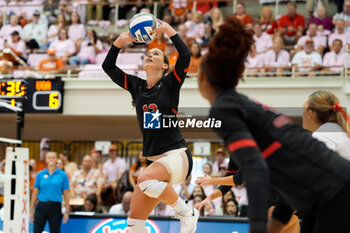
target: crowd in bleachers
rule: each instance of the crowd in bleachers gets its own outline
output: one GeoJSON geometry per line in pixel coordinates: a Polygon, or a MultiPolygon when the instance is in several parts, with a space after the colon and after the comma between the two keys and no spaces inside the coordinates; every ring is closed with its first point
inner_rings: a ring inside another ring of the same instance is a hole
{"type": "MultiPolygon", "coordinates": [[[[56,166],[67,174],[70,186],[70,205],[72,211],[84,211],[100,213],[119,214],[129,214],[131,195],[137,183],[138,176],[147,166],[149,161],[140,153],[138,157],[134,159],[135,162],[128,165],[128,162],[120,156],[120,150],[116,144],[112,144],[109,148],[108,154],[102,154],[102,151],[92,148],[89,154],[83,156],[80,163],[72,162],[68,153],[60,153],[58,157],[56,166]]],[[[225,215],[240,216],[247,216],[247,208],[248,204],[246,188],[242,185],[235,187],[221,198],[214,200],[211,209],[203,209],[201,215],[204,216],[214,215],[221,216],[225,215]]],[[[184,200],[188,201],[189,205],[193,205],[202,201],[215,190],[216,186],[209,185],[205,186],[199,186],[194,183],[195,177],[189,176],[185,182],[173,185],[174,189],[184,200]]],[[[219,147],[206,163],[203,166],[200,176],[208,175],[214,177],[226,176],[227,161],[225,149],[219,147]]],[[[37,172],[46,168],[46,162],[45,157],[50,148],[48,141],[41,145],[41,152],[38,160],[31,159],[29,163],[30,169],[30,185],[31,191],[33,191],[37,172]]],[[[153,210],[152,215],[173,216],[174,213],[171,207],[162,202],[153,210]]],[[[4,162],[1,162],[1,168],[4,169],[4,162]]]]}
{"type": "MultiPolygon", "coordinates": [[[[100,65],[113,41],[118,35],[117,31],[127,30],[128,19],[135,13],[144,11],[150,12],[153,7],[140,0],[132,4],[120,4],[117,13],[113,1],[108,3],[96,1],[89,1],[87,5],[81,1],[65,0],[56,1],[30,0],[19,0],[7,2],[0,1],[0,12],[6,12],[0,18],[0,49],[2,53],[0,60],[1,73],[6,74],[19,67],[29,65],[32,69],[45,73],[63,73],[67,68],[81,67],[87,64],[95,64],[100,65]],[[110,26],[114,20],[110,15],[117,14],[119,19],[114,26],[110,26]]],[[[246,62],[247,72],[250,76],[258,76],[263,72],[267,72],[280,75],[287,74],[293,67],[298,75],[312,75],[329,72],[334,73],[340,73],[344,66],[348,68],[350,61],[347,57],[350,40],[350,0],[345,0],[342,11],[332,16],[328,16],[324,6],[319,5],[311,17],[299,14],[297,10],[297,3],[291,1],[287,5],[287,13],[276,19],[270,6],[263,6],[259,18],[254,18],[246,13],[244,4],[239,1],[235,7],[235,13],[226,17],[237,17],[254,36],[255,44],[252,48],[246,62]]],[[[194,8],[193,1],[171,0],[169,4],[161,4],[158,10],[158,16],[176,28],[181,37],[191,49],[192,55],[189,76],[193,76],[197,74],[201,56],[205,53],[208,43],[218,29],[224,18],[222,6],[228,3],[197,1],[194,8]]],[[[170,67],[176,62],[177,54],[169,39],[162,35],[157,35],[156,39],[148,45],[131,44],[124,48],[124,53],[133,49],[139,52],[152,48],[161,48],[169,57],[170,67]]]]}

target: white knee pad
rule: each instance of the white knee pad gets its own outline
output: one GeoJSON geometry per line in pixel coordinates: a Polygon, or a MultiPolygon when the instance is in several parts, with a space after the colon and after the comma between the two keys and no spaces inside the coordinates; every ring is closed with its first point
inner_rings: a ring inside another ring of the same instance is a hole
{"type": "Polygon", "coordinates": [[[146,220],[144,220],[128,218],[127,220],[128,228],[129,232],[132,233],[146,233],[146,225],[145,227],[146,220]]]}
{"type": "Polygon", "coordinates": [[[144,193],[150,197],[154,198],[158,198],[162,193],[164,190],[166,186],[166,182],[157,180],[146,180],[148,181],[144,181],[139,184],[139,187],[143,193],[144,193]]]}

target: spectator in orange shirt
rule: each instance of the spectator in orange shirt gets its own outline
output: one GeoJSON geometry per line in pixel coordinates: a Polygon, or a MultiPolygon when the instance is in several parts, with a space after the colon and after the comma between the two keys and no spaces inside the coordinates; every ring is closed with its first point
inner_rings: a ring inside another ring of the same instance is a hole
{"type": "Polygon", "coordinates": [[[236,5],[236,13],[231,17],[234,17],[240,20],[245,26],[245,28],[249,30],[252,29],[253,25],[253,18],[249,15],[245,13],[245,6],[242,2],[238,2],[236,5]]]}
{"type": "Polygon", "coordinates": [[[218,3],[215,1],[206,1],[196,0],[193,2],[196,2],[196,10],[202,13],[203,15],[206,14],[215,7],[218,7],[218,3]]]}
{"type": "Polygon", "coordinates": [[[152,40],[148,45],[148,49],[146,50],[150,50],[155,48],[159,49],[163,51],[165,51],[165,49],[167,41],[164,36],[164,33],[159,33],[161,34],[157,34],[157,35],[154,40],[152,40]]]}
{"type": "Polygon", "coordinates": [[[0,58],[0,70],[1,74],[7,74],[11,73],[14,67],[14,65],[18,63],[18,62],[15,57],[11,54],[11,50],[7,48],[5,49],[3,49],[2,55],[0,58]]]}
{"type": "Polygon", "coordinates": [[[187,0],[171,0],[170,4],[169,5],[169,10],[171,10],[171,13],[174,18],[175,23],[184,23],[186,19],[186,15],[189,10],[191,10],[192,6],[192,4],[187,0]]]}
{"type": "Polygon", "coordinates": [[[172,42],[170,40],[166,45],[165,51],[165,55],[167,56],[169,63],[169,71],[167,72],[171,72],[173,69],[176,63],[178,56],[178,54],[172,42]]]}
{"type": "Polygon", "coordinates": [[[51,48],[47,50],[48,58],[45,59],[41,61],[38,68],[43,71],[49,71],[53,72],[57,71],[58,72],[64,69],[64,65],[63,61],[59,58],[56,57],[56,53],[55,49],[51,48]]]}
{"type": "Polygon", "coordinates": [[[295,44],[299,38],[303,35],[303,31],[305,27],[305,20],[303,15],[297,14],[297,6],[295,2],[289,2],[287,6],[287,14],[282,16],[279,20],[278,28],[280,35],[284,38],[285,44],[295,44]]]}
{"type": "Polygon", "coordinates": [[[191,47],[190,45],[191,57],[190,64],[188,70],[188,74],[191,78],[191,76],[195,76],[198,74],[200,63],[202,58],[201,53],[201,49],[200,45],[196,42],[192,42],[191,47]]]}

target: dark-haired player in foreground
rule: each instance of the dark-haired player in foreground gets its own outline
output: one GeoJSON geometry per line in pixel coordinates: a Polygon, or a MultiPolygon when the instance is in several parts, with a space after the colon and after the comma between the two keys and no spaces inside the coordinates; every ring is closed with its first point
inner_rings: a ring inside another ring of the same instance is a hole
{"type": "MultiPolygon", "coordinates": [[[[302,214],[312,213],[313,219],[307,219],[305,232],[350,232],[350,199],[350,162],[341,157],[335,152],[330,150],[322,143],[313,138],[308,132],[294,125],[288,117],[277,113],[273,109],[251,100],[235,90],[244,70],[244,63],[253,41],[252,37],[237,19],[227,19],[209,44],[209,51],[202,61],[198,81],[200,93],[211,103],[210,117],[222,121],[222,127],[215,130],[224,141],[227,148],[230,153],[230,163],[229,170],[235,170],[234,163],[242,171],[247,190],[249,202],[250,233],[279,232],[288,221],[295,209],[302,214]],[[281,197],[267,226],[267,214],[269,191],[271,187],[281,197]]],[[[224,184],[232,185],[234,183],[232,178],[223,178],[224,184]]]]}
{"type": "Polygon", "coordinates": [[[179,56],[174,69],[171,73],[166,74],[169,67],[169,63],[163,51],[156,49],[152,49],[145,54],[144,61],[144,69],[147,74],[147,80],[127,74],[115,65],[118,54],[124,43],[136,41],[128,32],[122,33],[113,44],[102,66],[104,70],[114,82],[131,93],[135,106],[140,129],[143,135],[143,155],[154,162],[143,171],[138,178],[137,186],[134,191],[131,201],[131,208],[128,223],[130,233],[146,233],[145,222],[151,212],[160,200],[172,206],[177,213],[181,223],[181,233],[194,233],[196,230],[196,226],[199,214],[198,210],[188,207],[185,203],[172,188],[172,184],[176,184],[183,181],[190,175],[192,167],[192,158],[186,143],[181,134],[180,130],[177,128],[144,129],[144,114],[152,114],[152,120],[156,120],[160,114],[172,115],[175,120],[178,107],[180,90],[185,78],[190,61],[190,51],[173,28],[168,24],[164,22],[158,21],[159,25],[152,33],[166,33],[173,43],[178,51],[179,56]]]}

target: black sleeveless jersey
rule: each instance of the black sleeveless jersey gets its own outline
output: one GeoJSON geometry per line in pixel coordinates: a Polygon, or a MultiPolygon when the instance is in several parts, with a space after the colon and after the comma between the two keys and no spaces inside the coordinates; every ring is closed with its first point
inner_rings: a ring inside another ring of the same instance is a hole
{"type": "Polygon", "coordinates": [[[292,123],[288,117],[278,113],[272,108],[252,100],[234,90],[230,90],[219,94],[212,106],[209,116],[222,121],[222,127],[215,130],[224,141],[227,148],[230,153],[230,161],[227,174],[234,174],[238,167],[242,171],[247,190],[249,205],[250,221],[267,221],[268,200],[270,188],[277,192],[282,199],[290,208],[290,215],[294,209],[306,213],[313,209],[319,202],[331,200],[345,185],[350,179],[350,162],[342,157],[337,153],[327,148],[325,144],[313,138],[310,133],[292,123]]]}
{"type": "Polygon", "coordinates": [[[136,108],[137,117],[140,129],[143,136],[143,155],[148,157],[158,155],[173,149],[177,149],[183,147],[187,147],[186,143],[180,131],[177,127],[170,127],[168,128],[162,127],[162,115],[172,116],[172,120],[176,120],[176,116],[179,102],[180,89],[184,81],[190,61],[190,51],[177,34],[170,38],[175,46],[179,54],[174,70],[160,79],[152,88],[147,89],[147,81],[135,76],[127,74],[115,65],[118,54],[120,49],[113,45],[106,57],[102,66],[104,70],[115,83],[126,90],[129,91],[135,104],[136,108]]]}

